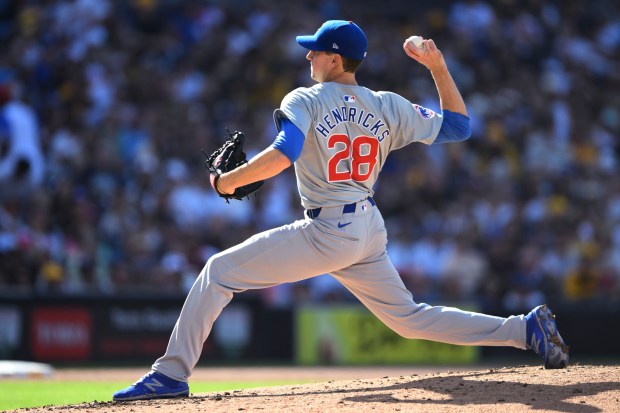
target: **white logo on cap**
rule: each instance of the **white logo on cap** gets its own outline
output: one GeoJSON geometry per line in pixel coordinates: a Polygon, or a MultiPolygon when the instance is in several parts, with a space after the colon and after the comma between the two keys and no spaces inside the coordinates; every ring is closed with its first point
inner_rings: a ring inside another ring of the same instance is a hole
{"type": "Polygon", "coordinates": [[[339,49],[339,46],[335,43],[333,43],[332,48],[337,49],[339,49]]]}

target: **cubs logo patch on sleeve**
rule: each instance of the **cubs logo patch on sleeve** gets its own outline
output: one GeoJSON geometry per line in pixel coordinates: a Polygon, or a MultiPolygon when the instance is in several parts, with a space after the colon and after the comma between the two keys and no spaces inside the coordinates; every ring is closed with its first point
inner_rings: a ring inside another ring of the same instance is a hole
{"type": "Polygon", "coordinates": [[[419,112],[423,118],[428,119],[429,119],[435,116],[435,112],[427,108],[417,105],[418,104],[413,104],[415,110],[419,112]]]}

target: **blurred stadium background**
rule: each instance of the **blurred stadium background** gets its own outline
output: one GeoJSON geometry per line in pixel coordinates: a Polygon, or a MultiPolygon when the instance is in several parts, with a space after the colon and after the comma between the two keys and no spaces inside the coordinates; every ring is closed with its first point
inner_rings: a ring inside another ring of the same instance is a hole
{"type": "MultiPolygon", "coordinates": [[[[303,217],[291,169],[269,182],[256,198],[227,205],[210,190],[200,149],[212,150],[223,141],[226,127],[245,131],[251,156],[275,139],[272,113],[288,90],[312,84],[304,50],[295,43],[295,35],[313,33],[326,18],[352,19],[362,26],[370,39],[368,57],[359,70],[359,83],[373,89],[395,91],[428,108],[440,109],[430,74],[403,55],[401,42],[412,33],[436,40],[468,105],[474,136],[463,144],[433,146],[415,145],[391,155],[375,193],[390,232],[389,254],[416,301],[459,306],[499,315],[518,314],[547,301],[558,315],[560,330],[576,356],[620,355],[620,195],[618,138],[620,131],[620,2],[612,1],[473,0],[420,2],[332,1],[29,0],[0,2],[0,358],[50,362],[149,361],[162,354],[188,289],[209,256],[258,232],[303,217]]],[[[515,349],[471,349],[400,340],[385,329],[327,274],[304,282],[238,294],[216,325],[201,362],[272,362],[313,364],[400,363],[468,363],[499,355],[518,356],[515,349]]]]}

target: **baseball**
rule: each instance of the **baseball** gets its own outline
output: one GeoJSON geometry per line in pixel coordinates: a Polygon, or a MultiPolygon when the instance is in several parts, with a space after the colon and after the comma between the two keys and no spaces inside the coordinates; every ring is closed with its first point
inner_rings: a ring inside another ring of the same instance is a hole
{"type": "Polygon", "coordinates": [[[412,44],[417,48],[421,48],[423,43],[423,38],[420,36],[410,36],[406,41],[407,44],[412,44]]]}

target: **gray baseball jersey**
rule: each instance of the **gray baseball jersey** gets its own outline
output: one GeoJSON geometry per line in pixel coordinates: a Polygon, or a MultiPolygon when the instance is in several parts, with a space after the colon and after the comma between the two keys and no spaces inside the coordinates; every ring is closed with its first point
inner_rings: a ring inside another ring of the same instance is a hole
{"type": "Polygon", "coordinates": [[[186,381],[198,360],[214,322],[235,293],[297,281],[328,273],[350,290],[367,308],[389,327],[402,336],[465,345],[512,346],[525,349],[526,328],[523,315],[500,318],[453,308],[416,303],[386,253],[387,235],[383,218],[371,195],[373,186],[389,152],[413,142],[433,143],[443,122],[439,115],[420,107],[393,93],[371,91],[363,87],[326,83],[309,88],[298,89],[286,96],[279,110],[275,112],[276,124],[283,115],[293,122],[306,136],[301,154],[295,163],[296,175],[303,206],[307,209],[304,219],[253,236],[244,242],[212,256],[202,270],[188,295],[172,334],[165,354],[153,364],[153,369],[176,380],[186,381]]]}
{"type": "Polygon", "coordinates": [[[329,82],[318,84],[310,88],[298,88],[287,95],[282,101],[281,108],[275,111],[274,116],[277,127],[281,116],[286,117],[300,129],[306,137],[303,149],[295,164],[297,182],[302,204],[307,209],[346,204],[364,199],[373,194],[373,187],[389,153],[412,142],[433,143],[440,129],[443,117],[430,110],[413,104],[401,96],[391,92],[376,92],[364,87],[329,82]]]}

